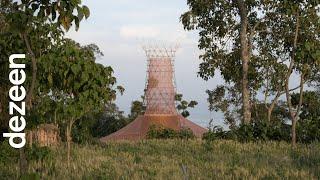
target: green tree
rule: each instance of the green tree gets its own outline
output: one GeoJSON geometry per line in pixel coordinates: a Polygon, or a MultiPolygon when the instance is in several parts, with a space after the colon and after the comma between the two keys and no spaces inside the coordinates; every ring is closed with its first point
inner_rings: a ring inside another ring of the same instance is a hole
{"type": "Polygon", "coordinates": [[[132,120],[124,116],[124,112],[119,110],[119,109],[116,104],[112,103],[108,103],[110,104],[107,104],[103,112],[99,113],[95,118],[94,124],[91,130],[92,133],[94,137],[103,137],[108,135],[120,129],[125,126],[132,121],[132,120]]]}
{"type": "MultiPolygon", "coordinates": [[[[38,60],[46,51],[46,49],[51,48],[61,36],[54,33],[62,27],[64,27],[67,31],[74,21],[77,30],[79,23],[84,17],[88,17],[90,13],[88,7],[80,5],[81,1],[73,0],[70,1],[66,0],[49,1],[37,0],[24,0],[20,1],[2,0],[0,3],[1,23],[5,23],[5,26],[1,26],[1,35],[6,38],[1,37],[2,45],[0,49],[5,52],[0,54],[6,55],[14,53],[24,53],[28,52],[27,55],[26,62],[31,61],[32,72],[26,72],[33,77],[29,81],[28,79],[29,88],[27,88],[26,104],[28,109],[31,110],[33,105],[34,95],[38,93],[36,91],[38,69],[37,66],[38,60]],[[41,43],[40,40],[47,40],[44,42],[50,45],[41,43]],[[3,30],[7,31],[3,34],[3,30]],[[46,32],[46,35],[41,33],[46,32]],[[51,26],[57,26],[54,28],[51,26]]],[[[24,149],[20,149],[20,154],[21,174],[25,174],[27,169],[27,162],[24,153],[24,149]]],[[[7,74],[7,70],[2,73],[7,74]]],[[[6,92],[5,88],[1,91],[6,92]]],[[[29,64],[26,63],[29,69],[29,64]]],[[[2,97],[6,98],[8,97],[4,96],[2,97]]],[[[7,57],[2,59],[7,59],[7,57]]],[[[6,65],[5,63],[1,65],[6,65]]]]}
{"type": "Polygon", "coordinates": [[[42,76],[39,82],[43,85],[38,89],[43,96],[48,96],[57,103],[58,112],[60,113],[60,121],[66,128],[66,133],[68,152],[68,162],[70,161],[71,135],[73,124],[82,117],[93,111],[102,110],[105,106],[105,105],[116,99],[116,89],[124,90],[122,87],[115,87],[116,79],[113,75],[113,71],[111,67],[104,67],[103,65],[95,63],[95,49],[91,49],[91,53],[88,52],[90,46],[85,46],[83,47],[71,40],[67,39],[60,45],[55,47],[52,54],[49,54],[40,59],[42,72],[42,76]]]}
{"type": "Polygon", "coordinates": [[[188,117],[190,114],[188,110],[188,108],[193,108],[199,103],[197,102],[193,100],[192,100],[189,102],[185,100],[181,99],[183,98],[183,95],[181,94],[176,94],[175,96],[175,100],[177,104],[176,107],[179,112],[180,112],[183,117],[188,117]]]}
{"type": "Polygon", "coordinates": [[[146,107],[144,103],[144,98],[146,97],[142,96],[141,95],[141,100],[136,100],[131,103],[130,115],[129,113],[128,118],[129,118],[131,122],[132,121],[138,117],[139,115],[143,115],[146,109],[146,107]]]}
{"type": "Polygon", "coordinates": [[[304,88],[308,82],[310,84],[319,73],[320,63],[320,39],[319,34],[320,30],[319,1],[268,1],[265,5],[268,10],[266,13],[266,21],[265,23],[267,27],[266,31],[260,32],[261,41],[266,41],[263,39],[268,39],[269,44],[262,43],[262,47],[267,48],[269,54],[273,54],[277,61],[273,64],[278,64],[285,65],[285,73],[281,79],[284,85],[284,91],[290,118],[292,123],[292,127],[291,131],[292,137],[292,145],[295,146],[296,142],[296,126],[303,103],[303,96],[304,88]],[[293,76],[299,76],[300,81],[298,87],[293,89],[298,89],[300,95],[298,104],[294,106],[291,99],[292,90],[290,86],[293,82],[293,76]]]}
{"type": "Polygon", "coordinates": [[[199,30],[200,39],[199,40],[199,48],[205,52],[200,57],[203,61],[200,65],[199,76],[206,80],[209,78],[214,76],[215,70],[220,70],[221,73],[226,82],[232,84],[241,91],[243,123],[249,123],[251,119],[250,102],[250,87],[254,89],[255,81],[258,78],[254,69],[254,59],[259,58],[253,53],[255,40],[256,32],[260,27],[260,23],[262,20],[258,14],[256,9],[261,8],[261,3],[257,1],[231,0],[188,0],[187,2],[190,10],[181,15],[181,21],[186,30],[199,30]]]}
{"type": "MultiPolygon", "coordinates": [[[[76,0],[68,1],[66,0],[62,1],[56,0],[52,1],[32,0],[24,0],[18,3],[11,0],[5,0],[1,3],[4,4],[11,9],[6,18],[6,22],[10,25],[9,26],[10,31],[16,33],[23,40],[26,47],[28,53],[27,56],[30,56],[32,64],[32,79],[26,98],[27,104],[30,110],[32,106],[32,101],[34,93],[34,89],[36,88],[37,74],[37,60],[40,55],[36,52],[38,48],[32,46],[36,44],[33,43],[31,38],[29,34],[34,31],[43,28],[44,24],[55,24],[59,27],[63,27],[67,32],[74,21],[76,31],[79,27],[79,22],[84,18],[82,17],[89,18],[90,12],[87,6],[80,6],[81,2],[76,0]],[[42,20],[42,24],[36,24],[34,23],[39,20],[42,20]]],[[[50,36],[50,30],[47,35],[44,34],[45,37],[50,37],[50,39],[55,41],[54,36],[50,36]]]]}
{"type": "MultiPolygon", "coordinates": [[[[297,125],[297,141],[305,143],[309,143],[315,141],[320,141],[320,95],[318,92],[314,91],[305,91],[303,94],[303,102],[301,106],[301,111],[299,115],[299,122],[297,125]]],[[[300,98],[300,93],[296,93],[291,95],[292,102],[293,106],[297,106],[299,104],[300,98]]]]}

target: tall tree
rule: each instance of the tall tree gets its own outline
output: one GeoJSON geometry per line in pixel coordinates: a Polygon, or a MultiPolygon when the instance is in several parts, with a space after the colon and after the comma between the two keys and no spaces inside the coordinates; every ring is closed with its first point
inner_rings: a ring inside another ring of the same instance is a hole
{"type": "MultiPolygon", "coordinates": [[[[294,1],[266,1],[265,6],[267,8],[266,15],[266,21],[265,23],[267,27],[266,31],[260,33],[260,37],[264,37],[269,40],[270,44],[262,44],[263,48],[268,46],[268,53],[273,54],[276,60],[275,65],[279,64],[285,66],[285,73],[281,79],[284,84],[284,88],[283,92],[285,93],[287,106],[292,124],[291,135],[292,133],[292,145],[295,146],[296,142],[296,126],[303,103],[303,94],[306,84],[310,84],[319,73],[320,67],[320,38],[319,34],[320,30],[320,12],[319,10],[320,0],[308,1],[292,0],[294,1]],[[294,106],[291,99],[292,90],[298,90],[300,96],[297,104],[294,106]]],[[[261,41],[265,41],[262,38],[261,41]]]]}
{"type": "MultiPolygon", "coordinates": [[[[5,18],[5,22],[8,26],[9,31],[8,35],[12,37],[13,43],[22,40],[24,47],[20,49],[16,47],[9,49],[15,53],[19,52],[27,54],[27,60],[31,59],[32,69],[31,74],[32,78],[29,87],[27,89],[26,102],[26,106],[29,110],[31,109],[37,83],[37,63],[38,59],[44,51],[40,51],[44,48],[47,48],[51,46],[42,46],[42,44],[34,42],[34,40],[47,38],[46,39],[54,43],[56,39],[52,36],[50,31],[46,34],[37,34],[36,38],[29,35],[42,30],[45,25],[57,25],[58,29],[62,27],[68,30],[74,21],[77,30],[79,26],[79,22],[85,17],[88,17],[90,13],[88,7],[82,6],[80,1],[55,0],[51,1],[35,0],[24,0],[20,1],[4,0],[0,2],[1,10],[1,14],[4,14],[5,18]],[[41,46],[40,50],[38,46],[41,46]],[[41,21],[41,23],[37,22],[41,21]]],[[[21,174],[25,174],[27,169],[27,162],[24,153],[24,149],[20,148],[20,154],[21,174]]],[[[3,47],[7,48],[6,43],[3,47]]]]}
{"type": "Polygon", "coordinates": [[[101,110],[109,103],[115,100],[116,96],[116,90],[118,89],[122,91],[122,87],[116,87],[116,79],[113,75],[113,71],[110,66],[104,67],[103,65],[95,63],[95,50],[97,50],[96,46],[87,46],[83,47],[71,40],[66,39],[60,45],[55,47],[52,53],[42,57],[40,63],[42,71],[40,81],[42,85],[39,88],[40,93],[44,96],[48,96],[55,101],[61,118],[60,121],[66,128],[67,148],[67,152],[68,164],[70,161],[70,153],[72,138],[72,128],[75,122],[85,115],[93,111],[101,110]]]}
{"type": "Polygon", "coordinates": [[[203,61],[200,65],[199,75],[206,80],[214,76],[216,70],[219,70],[227,83],[233,84],[237,87],[241,89],[242,111],[242,123],[249,123],[251,119],[250,100],[251,97],[250,90],[253,86],[255,79],[253,65],[254,64],[253,59],[258,58],[253,54],[254,46],[254,38],[263,18],[258,15],[257,10],[261,5],[259,1],[231,0],[188,0],[188,3],[190,10],[181,15],[181,20],[186,30],[199,30],[200,39],[199,40],[199,48],[205,51],[200,57],[203,61]]]}

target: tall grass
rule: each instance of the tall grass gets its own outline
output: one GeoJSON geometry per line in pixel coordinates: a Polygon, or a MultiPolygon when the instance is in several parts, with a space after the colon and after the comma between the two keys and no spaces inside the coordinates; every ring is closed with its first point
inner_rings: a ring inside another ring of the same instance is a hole
{"type": "MultiPolygon", "coordinates": [[[[234,141],[215,141],[211,143],[195,140],[147,140],[138,142],[114,142],[102,145],[73,145],[71,165],[67,168],[66,149],[62,147],[52,150],[51,154],[42,160],[34,160],[30,161],[30,171],[36,174],[42,179],[284,179],[320,179],[320,144],[300,145],[293,150],[290,145],[284,142],[239,143],[234,141]]],[[[18,163],[10,163],[5,165],[5,169],[1,168],[0,173],[6,173],[7,177],[18,178],[17,172],[18,168],[18,163]]]]}

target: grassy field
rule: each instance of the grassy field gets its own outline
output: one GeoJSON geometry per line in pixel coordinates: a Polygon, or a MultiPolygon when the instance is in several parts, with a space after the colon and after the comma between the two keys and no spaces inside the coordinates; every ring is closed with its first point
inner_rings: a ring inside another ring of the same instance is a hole
{"type": "MultiPolygon", "coordinates": [[[[292,149],[287,143],[281,142],[249,143],[240,143],[232,141],[216,141],[210,144],[199,141],[163,140],[150,140],[133,143],[128,142],[114,143],[103,145],[73,145],[72,160],[69,169],[67,166],[66,151],[63,147],[52,150],[49,156],[42,161],[30,161],[30,171],[37,173],[43,179],[284,179],[320,179],[320,144],[302,145],[298,145],[297,149],[292,149]]],[[[1,168],[0,173],[5,173],[7,177],[17,178],[18,166],[12,162],[11,164],[6,164],[5,168],[1,168]]]]}

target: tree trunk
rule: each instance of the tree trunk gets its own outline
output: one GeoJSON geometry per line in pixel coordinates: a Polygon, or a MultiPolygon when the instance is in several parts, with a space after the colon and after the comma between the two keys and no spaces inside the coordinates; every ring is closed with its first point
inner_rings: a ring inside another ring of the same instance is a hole
{"type": "Polygon", "coordinates": [[[271,104],[268,108],[268,122],[271,122],[272,113],[275,106],[278,100],[281,95],[280,91],[278,89],[278,91],[275,98],[274,99],[271,104]]]}
{"type": "Polygon", "coordinates": [[[296,144],[296,124],[298,120],[300,111],[302,106],[303,100],[304,81],[304,75],[306,74],[302,73],[300,79],[300,91],[299,102],[298,106],[297,111],[293,119],[292,120],[292,144],[295,148],[296,144]]]}
{"type": "Polygon", "coordinates": [[[297,47],[298,35],[299,33],[300,23],[298,15],[297,16],[297,20],[295,28],[295,32],[293,42],[293,47],[291,55],[291,61],[288,70],[287,77],[286,75],[285,87],[287,103],[291,120],[292,122],[292,127],[291,131],[292,135],[292,146],[295,147],[296,145],[296,125],[297,117],[299,116],[299,112],[302,104],[303,86],[304,82],[304,75],[302,72],[300,83],[300,96],[299,105],[296,111],[296,113],[293,112],[293,108],[291,98],[289,87],[289,83],[290,77],[292,73],[295,62],[295,55],[297,47]]]}
{"type": "Polygon", "coordinates": [[[19,156],[20,162],[19,160],[20,172],[20,176],[21,176],[27,173],[28,169],[28,165],[25,153],[25,148],[23,147],[24,148],[20,148],[19,151],[19,156]]]}
{"type": "Polygon", "coordinates": [[[73,121],[72,119],[67,126],[66,130],[67,146],[67,164],[69,168],[70,166],[70,160],[71,154],[70,156],[71,152],[71,142],[72,140],[71,133],[73,121]]]}
{"type": "Polygon", "coordinates": [[[70,162],[70,138],[69,125],[68,125],[66,129],[66,133],[67,143],[67,164],[69,168],[70,162]]]}
{"type": "Polygon", "coordinates": [[[295,147],[296,147],[296,129],[297,117],[294,117],[292,120],[292,129],[291,127],[292,135],[292,146],[295,147]]]}
{"type": "Polygon", "coordinates": [[[248,23],[247,10],[245,4],[243,0],[237,0],[237,3],[240,15],[241,20],[240,35],[241,50],[242,70],[242,95],[243,107],[242,105],[243,111],[243,123],[246,124],[250,123],[251,119],[250,100],[250,93],[248,85],[249,84],[248,79],[249,60],[250,60],[249,50],[248,37],[247,33],[248,23]]]}
{"type": "Polygon", "coordinates": [[[26,45],[28,51],[31,57],[32,65],[32,79],[31,84],[28,90],[28,92],[26,96],[26,100],[27,106],[29,110],[32,108],[32,102],[33,92],[35,88],[37,72],[37,67],[36,58],[34,52],[33,52],[28,38],[26,34],[24,33],[23,32],[22,37],[26,45]]]}

